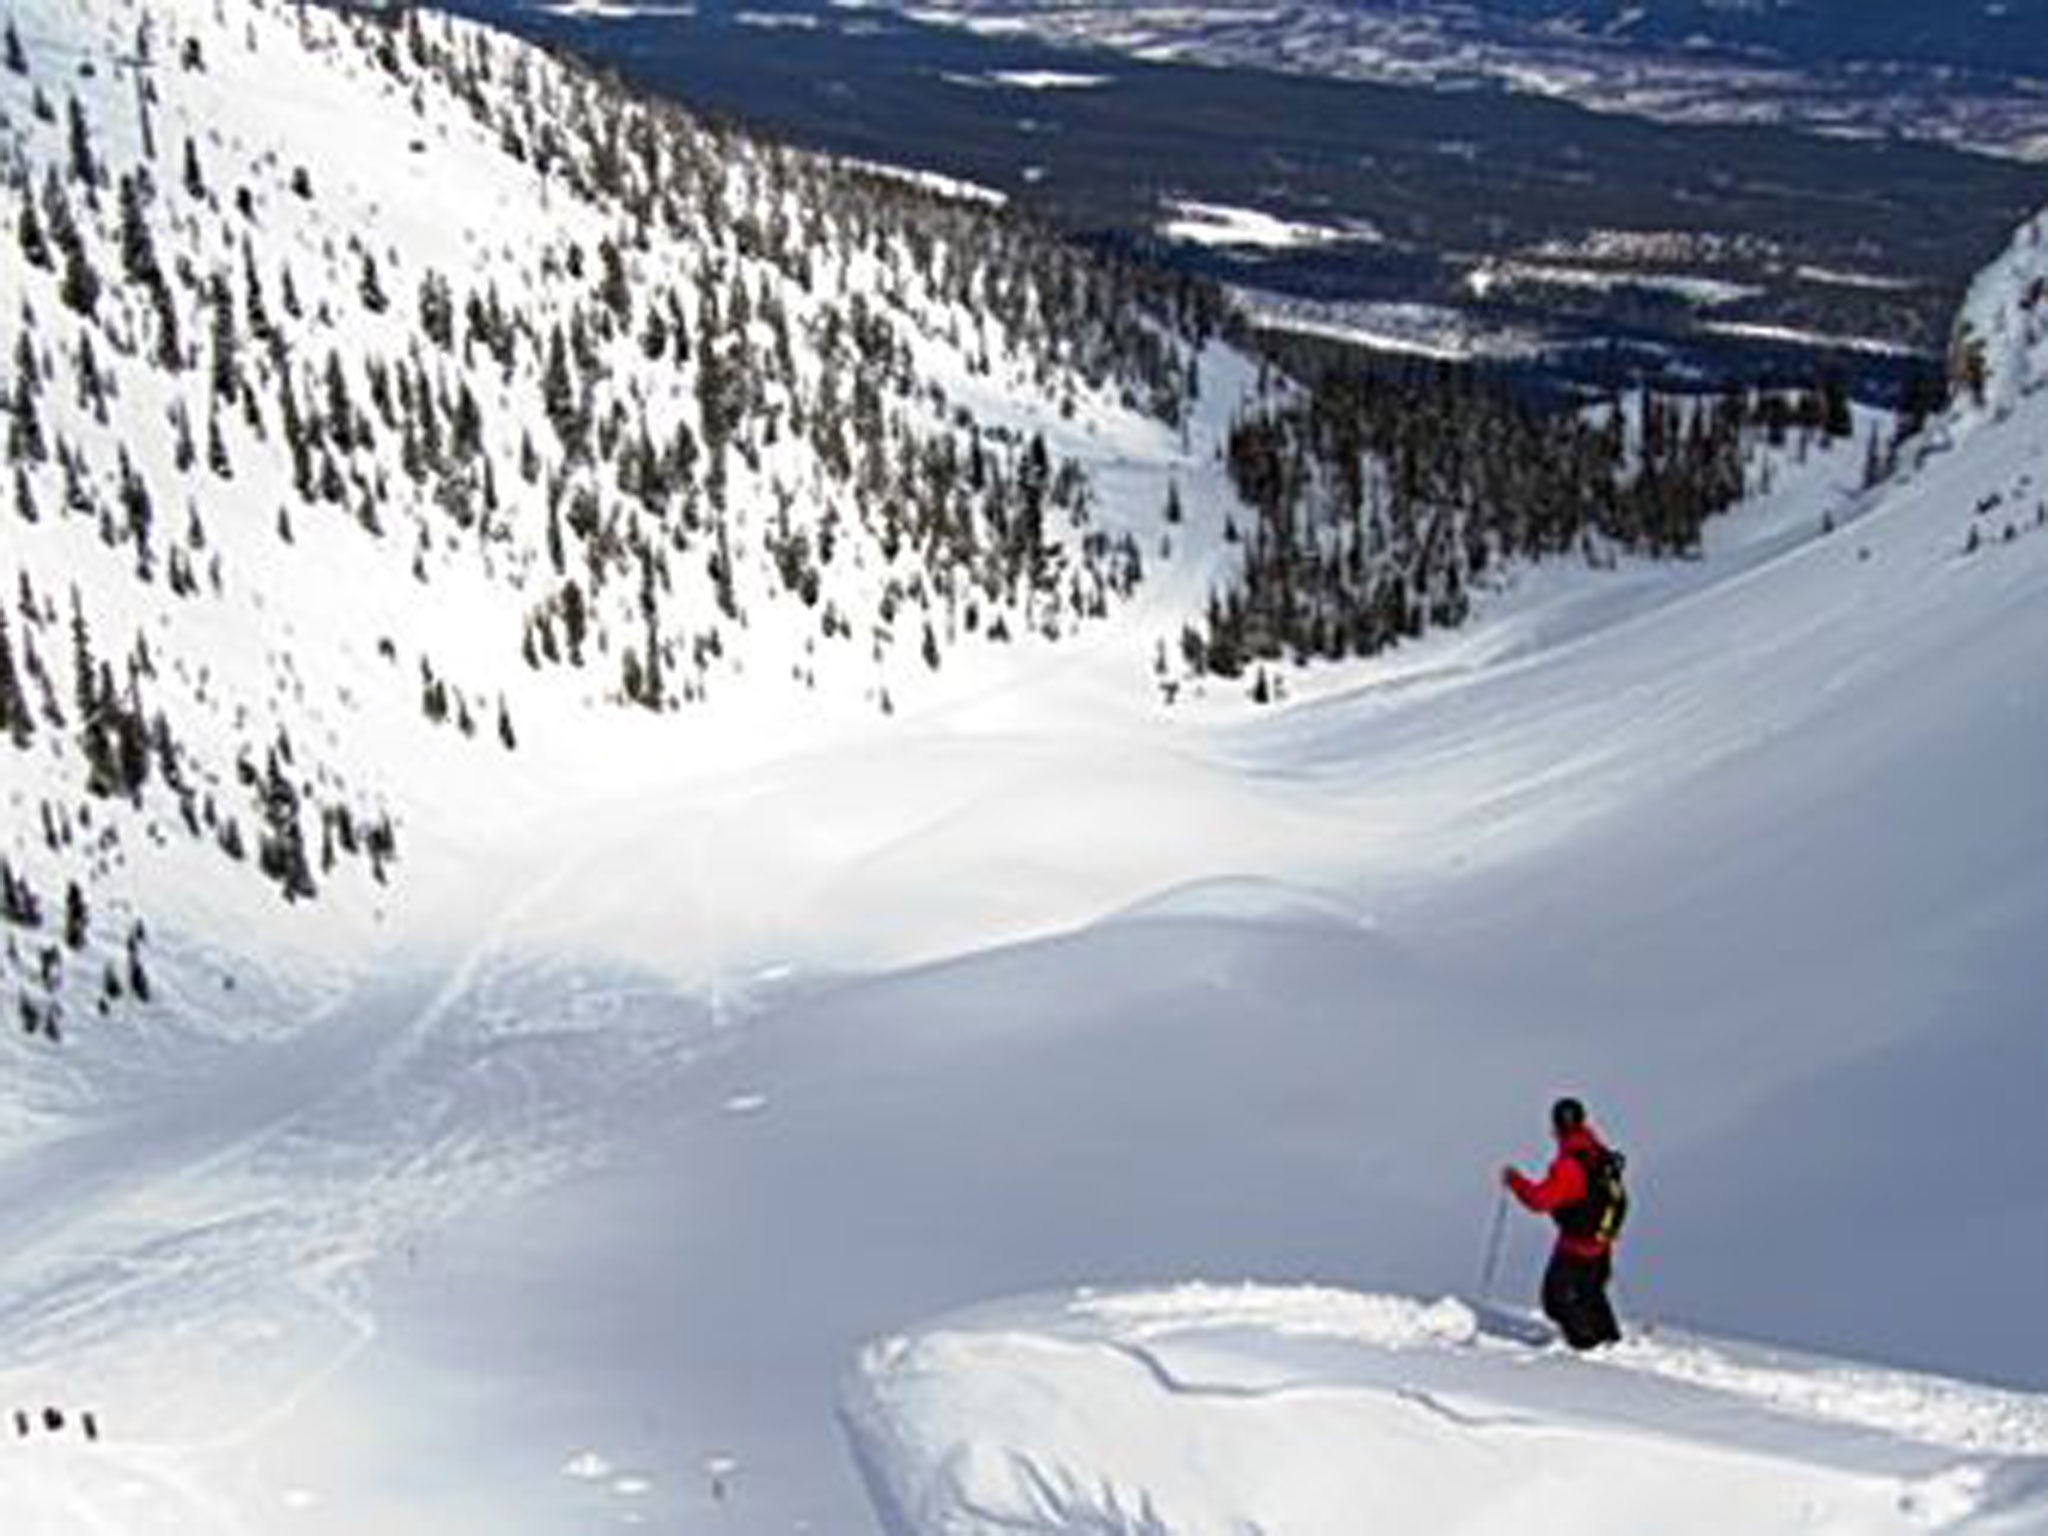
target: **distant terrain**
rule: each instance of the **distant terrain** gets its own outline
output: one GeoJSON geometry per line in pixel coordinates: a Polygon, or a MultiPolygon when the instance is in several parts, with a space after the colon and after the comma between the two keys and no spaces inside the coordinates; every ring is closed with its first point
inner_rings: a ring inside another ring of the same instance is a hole
{"type": "Polygon", "coordinates": [[[1312,0],[1253,8],[1224,4],[1091,3],[1087,0],[922,0],[889,8],[999,36],[1032,35],[1154,59],[1260,67],[1324,76],[1458,87],[1490,85],[1667,122],[1771,122],[1827,133],[1940,142],[2048,159],[2048,131],[2041,110],[2048,86],[2048,9],[2040,0],[1988,0],[1942,9],[1900,0],[1865,5],[1852,0],[1663,0],[1648,5],[1618,0],[1312,0]]]}
{"type": "MultiPolygon", "coordinates": [[[[1955,7],[1933,7],[1920,0],[1765,0],[1761,3],[1732,4],[1725,0],[1660,0],[1648,5],[1622,0],[1476,0],[1465,8],[1490,21],[1516,23],[1688,47],[1740,49],[1819,67],[1864,63],[1946,65],[2001,74],[2048,73],[2048,4],[2041,0],[1975,0],[1955,7]]],[[[1427,4],[1353,5],[1343,9],[1381,12],[1448,11],[1451,7],[1427,4]]]]}
{"type": "Polygon", "coordinates": [[[780,7],[529,4],[522,0],[456,0],[458,9],[585,54],[635,80],[810,145],[943,173],[1029,203],[1073,232],[1154,252],[1240,287],[1272,323],[1429,355],[1512,359],[1592,382],[1641,372],[1678,382],[1837,368],[1872,393],[1939,352],[1962,285],[2038,201],[2044,175],[2029,163],[1927,140],[1815,133],[1773,123],[1667,123],[1456,75],[1406,84],[1291,69],[1304,54],[1334,68],[1360,55],[1327,32],[1371,21],[1353,8],[1281,7],[1258,26],[1200,26],[1203,8],[955,5],[898,13],[801,1],[780,7]]]}

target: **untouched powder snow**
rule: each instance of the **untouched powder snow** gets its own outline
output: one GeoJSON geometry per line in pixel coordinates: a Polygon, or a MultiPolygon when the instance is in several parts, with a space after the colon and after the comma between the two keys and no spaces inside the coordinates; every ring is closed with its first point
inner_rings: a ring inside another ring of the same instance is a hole
{"type": "Polygon", "coordinates": [[[1496,1536],[1568,1529],[1593,1536],[1842,1533],[2048,1531],[2048,1398],[1986,1392],[1945,1381],[1660,1334],[1585,1360],[1544,1341],[1544,1325],[1490,1308],[1307,1288],[1189,1286],[1174,1290],[1068,1296],[987,1307],[866,1348],[844,1394],[843,1421],[885,1527],[894,1536],[962,1536],[980,1532],[1222,1536],[1251,1531],[1337,1536],[1363,1529],[1496,1536]]]}

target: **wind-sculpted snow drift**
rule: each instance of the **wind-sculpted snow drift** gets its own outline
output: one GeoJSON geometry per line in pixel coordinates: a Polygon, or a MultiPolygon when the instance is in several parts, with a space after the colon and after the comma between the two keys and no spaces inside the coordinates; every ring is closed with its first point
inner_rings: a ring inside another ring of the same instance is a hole
{"type": "Polygon", "coordinates": [[[1503,1536],[1566,1530],[1597,1536],[1837,1533],[2048,1532],[2048,1399],[1685,1338],[1637,1339],[1591,1361],[1544,1343],[1541,1324],[1460,1303],[1302,1288],[1190,1286],[1168,1291],[1075,1295],[994,1306],[869,1346],[846,1390],[842,1418],[884,1524],[893,1536],[963,1536],[983,1532],[1152,1536],[1352,1536],[1361,1531],[1503,1536]]]}

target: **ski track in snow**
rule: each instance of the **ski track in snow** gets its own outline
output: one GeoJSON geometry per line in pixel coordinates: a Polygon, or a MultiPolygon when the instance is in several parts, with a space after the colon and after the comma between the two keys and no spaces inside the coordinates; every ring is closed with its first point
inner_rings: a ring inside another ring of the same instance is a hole
{"type": "MultiPolygon", "coordinates": [[[[584,1067],[597,1078],[544,1086],[545,1041],[498,1062],[489,1041],[495,1027],[519,1029],[539,998],[560,991],[565,1015],[610,1013],[661,991],[604,984],[574,969],[551,979],[507,946],[507,936],[574,871],[572,859],[513,898],[422,1004],[406,1004],[367,974],[353,993],[285,1042],[249,1048],[224,1077],[165,1094],[175,1107],[141,1135],[132,1121],[80,1136],[0,1172],[0,1434],[14,1408],[62,1407],[96,1412],[102,1438],[90,1448],[32,1440],[30,1475],[8,1484],[9,1511],[57,1530],[128,1530],[122,1511],[148,1507],[153,1529],[228,1533],[257,1532],[193,1463],[244,1446],[293,1415],[377,1341],[377,1321],[362,1292],[365,1266],[430,1241],[437,1225],[485,1197],[504,1200],[582,1167],[601,1141],[593,1122],[634,1071],[694,1058],[688,1037],[663,1028],[634,1047],[613,1038],[584,1067]]],[[[652,1487],[644,1477],[620,1474],[611,1490],[632,1498],[652,1487]]]]}

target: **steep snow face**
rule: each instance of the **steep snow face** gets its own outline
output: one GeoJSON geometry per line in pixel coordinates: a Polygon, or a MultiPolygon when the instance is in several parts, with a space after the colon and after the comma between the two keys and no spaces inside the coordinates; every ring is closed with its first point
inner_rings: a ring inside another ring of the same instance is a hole
{"type": "Polygon", "coordinates": [[[988,1307],[867,1348],[845,1394],[842,1418],[886,1529],[895,1536],[991,1532],[1336,1536],[1368,1529],[1501,1536],[1566,1529],[1607,1536],[1653,1529],[1679,1536],[2048,1531],[2048,1400],[1673,1335],[1632,1342],[1592,1360],[1577,1360],[1512,1315],[1327,1291],[1193,1286],[1165,1292],[1090,1294],[988,1307]]]}
{"type": "Polygon", "coordinates": [[[1951,373],[1958,391],[1957,424],[1965,429],[1982,419],[2004,419],[2025,399],[2048,385],[2048,212],[2021,225],[2007,251],[1975,278],[1958,317],[1951,353],[1951,373]]]}

